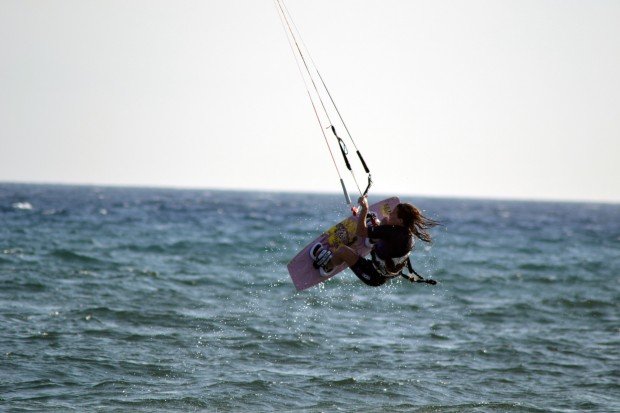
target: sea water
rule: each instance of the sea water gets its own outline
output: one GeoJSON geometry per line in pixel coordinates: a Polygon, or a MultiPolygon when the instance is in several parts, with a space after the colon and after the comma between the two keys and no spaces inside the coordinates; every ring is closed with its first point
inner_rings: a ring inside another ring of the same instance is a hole
{"type": "MultiPolygon", "coordinates": [[[[522,202],[404,197],[444,224],[433,230],[434,244],[418,243],[412,257],[417,272],[439,281],[439,285],[412,284],[400,278],[378,288],[366,287],[349,270],[313,289],[296,292],[285,264],[312,239],[348,213],[338,195],[0,184],[0,411],[180,411],[509,412],[620,412],[620,205],[608,204],[522,202]]],[[[372,194],[371,203],[383,197],[372,194]]]]}

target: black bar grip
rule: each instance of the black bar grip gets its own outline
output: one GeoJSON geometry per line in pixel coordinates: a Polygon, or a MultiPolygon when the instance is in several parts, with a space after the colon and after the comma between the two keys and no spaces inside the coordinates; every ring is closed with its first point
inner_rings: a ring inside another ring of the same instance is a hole
{"type": "Polygon", "coordinates": [[[370,171],[365,162],[361,154],[358,149],[357,154],[364,168],[366,173],[370,173],[370,171]]]}
{"type": "Polygon", "coordinates": [[[345,161],[347,167],[349,171],[352,171],[352,169],[347,156],[348,152],[348,150],[344,142],[341,138],[338,137],[338,140],[342,155],[345,161]]]}
{"type": "Polygon", "coordinates": [[[338,139],[338,135],[337,135],[335,127],[332,125],[331,125],[328,127],[332,129],[331,130],[335,137],[336,136],[338,139]]]}

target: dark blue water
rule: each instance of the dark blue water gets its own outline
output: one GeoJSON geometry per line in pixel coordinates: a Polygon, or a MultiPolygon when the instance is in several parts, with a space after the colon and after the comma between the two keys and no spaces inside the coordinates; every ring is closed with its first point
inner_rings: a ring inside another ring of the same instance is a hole
{"type": "Polygon", "coordinates": [[[417,271],[441,281],[437,286],[411,284],[401,279],[379,288],[366,287],[349,270],[319,287],[296,293],[285,266],[302,246],[346,214],[338,195],[323,195],[16,185],[0,184],[0,411],[201,411],[542,412],[620,412],[620,205],[406,198],[446,225],[434,231],[435,243],[428,248],[419,244],[413,256],[417,271]]]}

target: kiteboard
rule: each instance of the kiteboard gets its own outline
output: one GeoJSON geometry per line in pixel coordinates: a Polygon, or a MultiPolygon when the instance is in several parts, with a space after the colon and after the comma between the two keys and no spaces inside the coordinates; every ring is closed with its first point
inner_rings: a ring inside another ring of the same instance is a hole
{"type": "MultiPolygon", "coordinates": [[[[310,256],[310,250],[316,243],[320,243],[324,246],[328,246],[332,251],[343,245],[349,246],[359,255],[363,257],[369,254],[372,249],[365,245],[364,240],[356,236],[358,216],[350,216],[328,229],[305,247],[288,263],[287,267],[292,280],[297,290],[303,290],[321,283],[341,272],[347,268],[347,264],[343,263],[338,266],[331,272],[329,276],[321,276],[319,270],[314,268],[312,260],[310,256]]],[[[374,212],[379,220],[388,216],[391,212],[400,202],[399,197],[393,197],[373,204],[369,206],[369,212],[374,212]]]]}

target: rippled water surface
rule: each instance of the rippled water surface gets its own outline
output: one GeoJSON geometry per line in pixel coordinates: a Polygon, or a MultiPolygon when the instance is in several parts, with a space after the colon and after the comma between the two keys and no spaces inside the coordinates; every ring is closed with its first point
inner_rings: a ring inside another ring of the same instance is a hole
{"type": "Polygon", "coordinates": [[[434,231],[435,243],[429,247],[419,245],[413,256],[417,271],[441,281],[437,286],[411,284],[399,279],[379,288],[366,287],[349,270],[316,288],[296,293],[285,266],[300,248],[345,214],[339,196],[210,191],[41,186],[0,184],[0,411],[216,411],[541,412],[620,411],[620,205],[405,198],[445,224],[434,231]]]}

